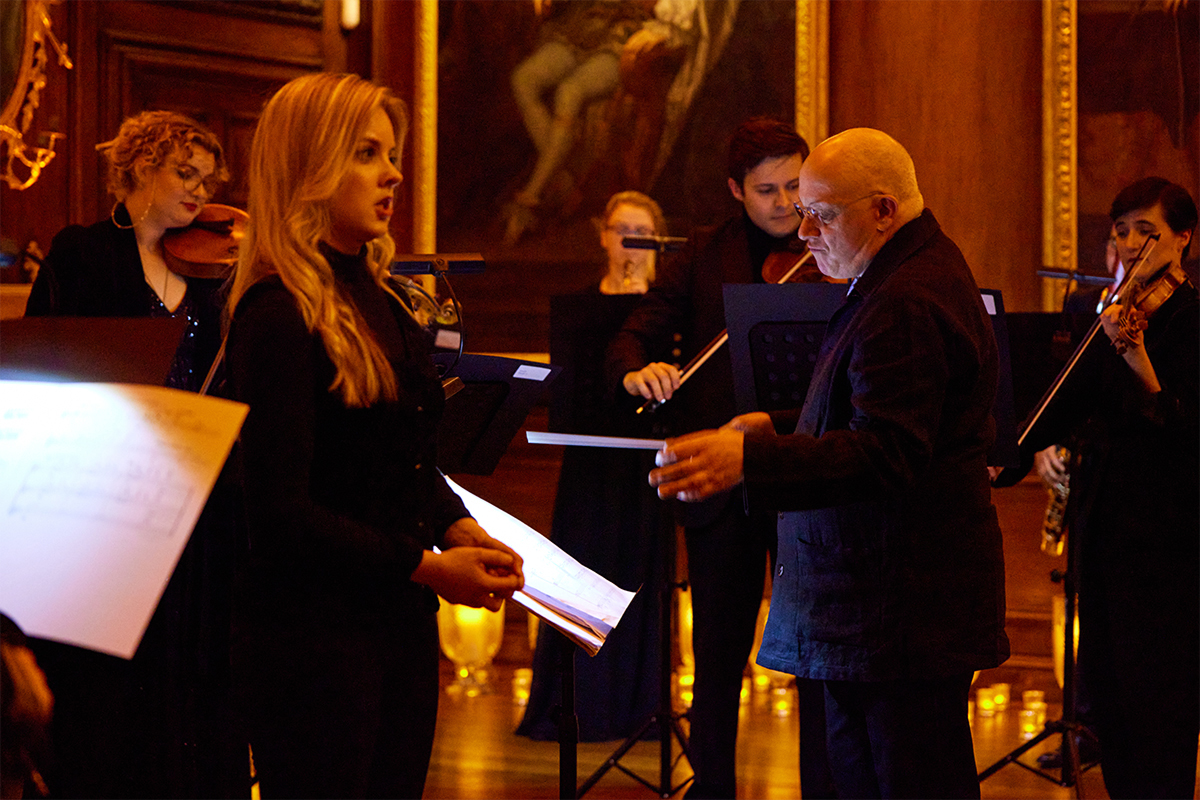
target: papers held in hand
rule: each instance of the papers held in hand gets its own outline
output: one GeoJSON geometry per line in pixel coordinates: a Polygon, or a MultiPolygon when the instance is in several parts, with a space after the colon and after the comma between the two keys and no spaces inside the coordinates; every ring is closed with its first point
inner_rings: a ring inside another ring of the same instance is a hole
{"type": "Polygon", "coordinates": [[[598,653],[610,632],[618,623],[635,594],[622,589],[580,563],[532,528],[448,479],[449,485],[462,499],[472,517],[493,537],[510,547],[522,556],[525,587],[512,598],[564,634],[593,657],[598,653]]]}

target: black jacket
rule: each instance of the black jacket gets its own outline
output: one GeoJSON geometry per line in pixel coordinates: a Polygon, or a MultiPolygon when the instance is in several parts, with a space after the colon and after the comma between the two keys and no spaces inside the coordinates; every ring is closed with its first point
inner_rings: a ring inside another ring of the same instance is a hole
{"type": "Polygon", "coordinates": [[[805,677],[830,680],[890,680],[945,676],[996,666],[1007,657],[1002,539],[991,497],[985,458],[995,433],[991,413],[997,380],[997,349],[978,288],[960,252],[927,210],[884,245],[831,320],[802,412],[775,416],[776,429],[793,435],[747,436],[744,448],[745,491],[751,508],[780,509],[778,558],[769,620],[758,659],[761,665],[805,677]]]}

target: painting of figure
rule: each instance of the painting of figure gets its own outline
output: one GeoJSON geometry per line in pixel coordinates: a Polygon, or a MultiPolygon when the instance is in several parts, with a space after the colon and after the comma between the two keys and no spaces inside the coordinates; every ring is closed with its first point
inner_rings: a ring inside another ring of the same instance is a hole
{"type": "MultiPolygon", "coordinates": [[[[439,5],[438,246],[446,252],[480,251],[491,261],[566,265],[590,257],[596,234],[593,221],[613,192],[634,189],[648,193],[661,203],[674,233],[729,214],[723,159],[727,135],[744,118],[763,113],[789,120],[794,117],[795,0],[516,0],[499,4],[485,0],[445,0],[439,5]]],[[[556,271],[569,283],[570,266],[556,271]]],[[[581,286],[593,276],[579,275],[581,286]]]]}

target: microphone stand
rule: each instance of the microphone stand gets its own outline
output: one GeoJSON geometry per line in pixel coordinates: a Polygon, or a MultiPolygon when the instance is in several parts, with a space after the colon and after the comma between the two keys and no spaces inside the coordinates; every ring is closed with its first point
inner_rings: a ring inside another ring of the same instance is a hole
{"type": "MultiPolygon", "coordinates": [[[[659,601],[660,605],[659,644],[660,667],[659,706],[632,735],[627,738],[580,786],[576,796],[582,798],[611,768],[616,768],[664,798],[671,797],[692,780],[690,776],[678,785],[672,786],[672,773],[677,760],[673,754],[673,741],[678,741],[681,749],[680,758],[685,757],[692,762],[688,740],[679,722],[683,714],[675,712],[673,705],[672,677],[673,607],[675,590],[686,588],[686,583],[678,581],[675,574],[675,531],[674,515],[665,505],[660,512],[659,549],[659,601]],[[646,733],[657,726],[659,746],[659,779],[656,785],[622,765],[620,761],[646,733]]],[[[688,239],[679,237],[623,237],[622,245],[635,249],[654,249],[661,253],[679,249],[688,239]]],[[[564,678],[564,695],[568,689],[564,678]]]]}

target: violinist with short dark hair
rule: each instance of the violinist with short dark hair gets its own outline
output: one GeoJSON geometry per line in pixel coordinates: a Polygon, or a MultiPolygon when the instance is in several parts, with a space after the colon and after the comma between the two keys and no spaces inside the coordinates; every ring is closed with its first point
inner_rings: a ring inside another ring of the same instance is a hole
{"type": "Polygon", "coordinates": [[[1181,271],[1198,221],[1195,203],[1185,188],[1153,176],[1129,185],[1116,196],[1110,212],[1120,262],[1135,279],[1146,279],[1148,288],[1102,311],[1103,337],[1097,336],[1025,445],[1034,450],[1074,433],[1078,464],[1072,471],[1066,524],[1080,563],[1078,663],[1081,683],[1086,684],[1100,742],[1104,781],[1111,798],[1193,797],[1200,719],[1200,496],[1200,299],[1181,271]],[[1157,291],[1158,296],[1136,308],[1138,296],[1157,291]],[[1183,280],[1173,289],[1172,272],[1183,280]]]}

